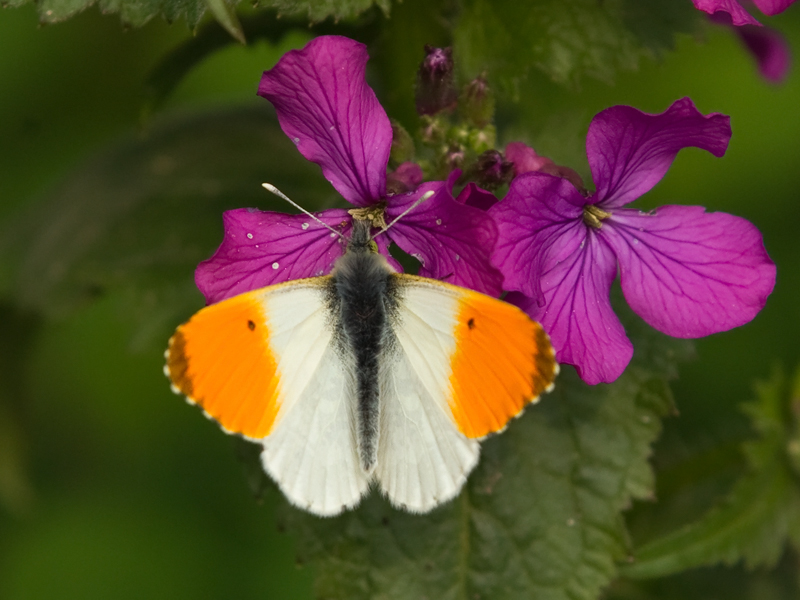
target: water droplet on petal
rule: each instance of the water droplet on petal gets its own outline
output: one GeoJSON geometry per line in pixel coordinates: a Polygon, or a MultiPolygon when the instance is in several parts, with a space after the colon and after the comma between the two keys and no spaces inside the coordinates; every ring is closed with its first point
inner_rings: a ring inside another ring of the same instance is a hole
{"type": "Polygon", "coordinates": [[[275,271],[276,270],[279,268],[279,264],[278,262],[274,262],[273,264],[272,262],[272,267],[275,271]]]}
{"type": "Polygon", "coordinates": [[[636,238],[633,239],[633,244],[638,244],[639,242],[640,241],[636,238]]]}
{"type": "Polygon", "coordinates": [[[332,232],[332,233],[329,234],[329,237],[334,238],[336,237],[336,234],[332,232]]]}
{"type": "Polygon", "coordinates": [[[332,131],[336,128],[332,125],[333,126],[330,126],[329,130],[332,131]]]}
{"type": "Polygon", "coordinates": [[[455,256],[455,260],[458,261],[460,261],[460,255],[456,254],[455,256]]]}
{"type": "Polygon", "coordinates": [[[296,137],[292,139],[295,144],[299,143],[300,139],[301,138],[296,137]]]}
{"type": "Polygon", "coordinates": [[[436,219],[436,225],[440,225],[442,224],[442,220],[440,219],[436,219]]]}
{"type": "Polygon", "coordinates": [[[585,241],[587,240],[583,239],[580,244],[580,249],[583,249],[585,245],[585,241]]]}
{"type": "Polygon", "coordinates": [[[253,235],[252,233],[248,233],[246,234],[248,239],[253,239],[253,235]]]}
{"type": "Polygon", "coordinates": [[[308,229],[309,225],[310,224],[306,222],[301,225],[301,228],[304,230],[308,229]]]}

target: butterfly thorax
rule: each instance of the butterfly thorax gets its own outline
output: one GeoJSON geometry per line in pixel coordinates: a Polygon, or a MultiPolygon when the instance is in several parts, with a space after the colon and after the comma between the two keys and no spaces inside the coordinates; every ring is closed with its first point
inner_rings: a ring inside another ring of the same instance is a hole
{"type": "Polygon", "coordinates": [[[391,354],[392,335],[389,321],[395,311],[397,291],[393,273],[385,258],[375,251],[374,243],[369,240],[369,228],[365,221],[354,220],[354,233],[346,254],[339,259],[332,274],[333,290],[333,301],[337,303],[335,312],[339,315],[340,350],[351,366],[356,386],[357,407],[355,406],[357,446],[360,464],[365,473],[371,474],[377,461],[380,409],[381,360],[388,360],[391,354]]]}

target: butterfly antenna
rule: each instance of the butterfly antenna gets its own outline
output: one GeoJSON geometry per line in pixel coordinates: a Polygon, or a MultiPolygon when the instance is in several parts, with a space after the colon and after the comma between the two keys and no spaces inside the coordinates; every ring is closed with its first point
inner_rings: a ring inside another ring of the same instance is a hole
{"type": "Polygon", "coordinates": [[[269,183],[262,183],[262,187],[277,196],[281,198],[332,232],[347,242],[347,238],[341,233],[321,220],[312,213],[308,211],[301,206],[290,199],[277,188],[269,183]]]}
{"type": "Polygon", "coordinates": [[[378,232],[370,239],[372,239],[385,232],[402,218],[413,210],[419,205],[427,200],[435,194],[435,190],[431,190],[424,194],[418,199],[408,208],[395,218],[391,222],[378,232]]]}

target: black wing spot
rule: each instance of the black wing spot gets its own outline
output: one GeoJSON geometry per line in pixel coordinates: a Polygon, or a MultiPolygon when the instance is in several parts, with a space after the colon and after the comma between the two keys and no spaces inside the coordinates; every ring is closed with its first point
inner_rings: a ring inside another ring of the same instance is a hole
{"type": "Polygon", "coordinates": [[[475,320],[474,318],[470,318],[467,323],[467,325],[470,330],[475,328],[475,320]]]}
{"type": "Polygon", "coordinates": [[[251,320],[248,320],[248,327],[251,331],[255,330],[256,326],[255,322],[251,320]]]}

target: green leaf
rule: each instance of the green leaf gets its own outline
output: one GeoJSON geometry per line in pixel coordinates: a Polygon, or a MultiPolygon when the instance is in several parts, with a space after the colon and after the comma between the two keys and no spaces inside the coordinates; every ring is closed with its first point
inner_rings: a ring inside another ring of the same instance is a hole
{"type": "Polygon", "coordinates": [[[624,24],[636,37],[640,44],[651,50],[655,56],[661,56],[667,51],[675,49],[675,37],[676,33],[691,34],[696,32],[705,19],[703,13],[695,8],[691,2],[676,2],[672,0],[649,0],[645,2],[638,0],[624,0],[622,13],[624,24]]]}
{"type": "Polygon", "coordinates": [[[304,160],[280,129],[271,110],[268,105],[161,121],[143,138],[132,138],[110,148],[79,170],[25,214],[0,226],[0,270],[7,279],[7,292],[20,305],[53,316],[62,315],[110,290],[122,291],[129,299],[127,305],[143,339],[163,335],[203,303],[193,283],[193,271],[200,261],[210,256],[222,240],[222,211],[233,208],[254,207],[287,211],[287,204],[264,191],[260,184],[268,180],[311,211],[333,203],[338,197],[314,164],[304,160]]]}
{"type": "Polygon", "coordinates": [[[374,5],[380,8],[387,17],[390,13],[391,0],[258,0],[255,6],[275,9],[280,14],[295,16],[304,16],[315,23],[331,17],[335,20],[340,20],[353,18],[366,11],[374,5]]]}
{"type": "MultiPolygon", "coordinates": [[[[197,27],[208,8],[229,34],[242,43],[241,28],[236,26],[237,19],[235,9],[241,0],[234,0],[230,3],[225,0],[39,0],[37,4],[40,20],[44,23],[54,23],[63,21],[96,4],[102,13],[118,13],[125,24],[139,27],[155,17],[162,17],[170,23],[184,18],[191,29],[197,27]]],[[[258,7],[275,9],[281,14],[300,17],[315,23],[331,18],[335,21],[352,19],[376,6],[388,17],[392,0],[263,0],[253,3],[258,7]]],[[[3,6],[18,7],[33,0],[7,0],[3,6]]]]}
{"type": "MultiPolygon", "coordinates": [[[[413,515],[394,509],[375,491],[357,509],[332,519],[320,519],[285,505],[283,527],[298,534],[300,562],[312,564],[316,572],[316,597],[357,599],[466,598],[561,600],[593,599],[616,574],[615,562],[627,557],[628,543],[621,513],[634,498],[648,497],[652,492],[652,475],[647,461],[652,440],[659,434],[661,417],[673,408],[663,371],[633,366],[615,384],[591,387],[580,381],[572,368],[564,368],[554,391],[511,423],[506,431],[483,442],[481,460],[460,497],[426,515],[413,515]]],[[[658,336],[662,356],[672,344],[658,336]]]]}
{"type": "Polygon", "coordinates": [[[454,33],[456,59],[466,78],[486,70],[491,82],[496,77],[506,89],[514,90],[532,65],[544,72],[557,82],[574,85],[587,76],[611,82],[618,70],[636,70],[641,52],[633,34],[625,27],[621,0],[541,0],[534,2],[518,2],[514,0],[466,0],[454,33]]]}
{"type": "Polygon", "coordinates": [[[644,545],[635,552],[635,563],[621,567],[621,575],[631,578],[646,578],[659,577],[691,568],[721,563],[731,565],[743,560],[747,568],[775,565],[789,538],[796,546],[800,541],[800,483],[787,454],[796,438],[789,430],[790,415],[787,409],[785,378],[777,372],[771,381],[757,385],[757,401],[743,406],[760,435],[760,439],[744,443],[743,450],[750,472],[740,478],[727,498],[699,520],[679,530],[644,545]]]}
{"type": "Polygon", "coordinates": [[[226,31],[241,44],[246,45],[246,39],[240,22],[232,5],[228,4],[225,0],[206,0],[207,6],[215,18],[226,31]]]}

